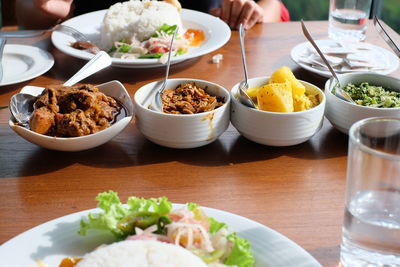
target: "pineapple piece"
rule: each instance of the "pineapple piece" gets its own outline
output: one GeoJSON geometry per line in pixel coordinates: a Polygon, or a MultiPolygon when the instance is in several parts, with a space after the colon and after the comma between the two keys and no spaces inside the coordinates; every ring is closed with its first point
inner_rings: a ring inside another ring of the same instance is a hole
{"type": "Polygon", "coordinates": [[[305,95],[301,95],[303,96],[295,97],[293,100],[294,111],[296,112],[299,111],[307,110],[311,108],[312,107],[312,103],[309,98],[305,95]]]}
{"type": "Polygon", "coordinates": [[[246,90],[247,95],[254,101],[258,100],[257,99],[257,97],[258,91],[264,86],[259,86],[255,87],[252,87],[246,90]]]}
{"type": "Polygon", "coordinates": [[[282,83],[288,81],[290,82],[292,89],[292,93],[294,98],[301,97],[299,96],[304,95],[305,91],[305,86],[297,80],[293,73],[292,73],[291,69],[285,66],[283,66],[277,70],[272,74],[270,79],[270,83],[282,83]]]}
{"type": "Polygon", "coordinates": [[[290,82],[286,82],[282,83],[270,83],[264,86],[258,90],[257,98],[258,108],[261,110],[275,112],[293,112],[293,99],[292,90],[290,82]]]}

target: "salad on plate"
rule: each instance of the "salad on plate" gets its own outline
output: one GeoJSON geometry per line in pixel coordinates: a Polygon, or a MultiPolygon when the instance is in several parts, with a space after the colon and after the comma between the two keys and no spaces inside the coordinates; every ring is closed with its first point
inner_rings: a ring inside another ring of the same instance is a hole
{"type": "MultiPolygon", "coordinates": [[[[137,241],[155,241],[177,246],[185,249],[200,258],[206,265],[216,267],[228,266],[249,267],[254,265],[255,261],[249,242],[230,230],[226,224],[206,215],[202,208],[194,203],[188,203],[180,208],[173,210],[171,202],[165,197],[147,199],[135,197],[129,197],[126,204],[122,204],[116,192],[111,191],[101,193],[96,197],[101,213],[90,213],[86,219],[81,220],[79,234],[86,236],[93,230],[108,231],[115,236],[116,242],[137,241]]],[[[79,266],[79,262],[85,262],[85,255],[81,258],[65,258],[60,266],[79,266]]]]}

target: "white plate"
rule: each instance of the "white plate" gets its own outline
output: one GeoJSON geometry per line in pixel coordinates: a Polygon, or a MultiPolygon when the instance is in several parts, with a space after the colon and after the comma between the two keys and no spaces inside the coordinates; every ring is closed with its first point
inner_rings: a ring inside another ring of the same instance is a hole
{"type": "Polygon", "coordinates": [[[54,63],[54,59],[52,55],[48,52],[37,47],[31,46],[11,44],[6,44],[4,48],[2,63],[3,69],[3,78],[0,83],[0,87],[1,86],[9,85],[26,81],[32,79],[41,75],[46,72],[52,67],[54,63]]]}
{"type": "MultiPolygon", "coordinates": [[[[369,48],[374,50],[382,55],[382,59],[386,62],[387,66],[384,70],[376,71],[377,73],[385,75],[389,74],[393,72],[398,68],[399,64],[399,60],[397,56],[389,51],[381,47],[376,46],[368,43],[363,43],[363,46],[369,47],[369,48]]],[[[308,49],[312,45],[308,42],[304,42],[295,46],[291,51],[291,56],[292,60],[296,62],[300,66],[305,69],[309,71],[320,75],[324,77],[332,77],[331,73],[327,70],[323,70],[315,68],[309,65],[303,63],[299,61],[300,58],[304,51],[308,49]]],[[[316,40],[315,42],[319,47],[324,46],[334,45],[336,42],[332,40],[316,40]]],[[[359,72],[365,72],[364,70],[359,72]]]]}
{"type": "MultiPolygon", "coordinates": [[[[171,63],[177,63],[187,59],[194,58],[211,52],[221,47],[230,39],[231,31],[227,24],[218,18],[208,14],[192,10],[183,9],[181,14],[184,28],[202,29],[205,34],[206,40],[198,47],[190,47],[188,53],[171,58],[171,63]]],[[[90,40],[95,42],[100,40],[100,35],[101,25],[104,16],[107,10],[100,10],[75,17],[62,23],[64,24],[76,28],[87,36],[90,40]]],[[[58,49],[67,54],[81,59],[90,60],[94,55],[88,52],[72,48],[70,44],[75,41],[73,38],[60,32],[53,32],[51,38],[53,43],[58,49]]],[[[113,58],[112,62],[112,66],[131,68],[147,68],[164,66],[156,59],[121,59],[113,58]]]]}
{"type": "MultiPolygon", "coordinates": [[[[71,214],[48,222],[31,229],[19,235],[5,243],[0,247],[0,257],[2,266],[24,266],[31,267],[35,266],[35,260],[40,259],[46,262],[50,267],[57,266],[63,257],[72,256],[80,256],[87,252],[91,251],[102,243],[111,241],[110,236],[102,235],[98,232],[89,232],[87,237],[78,236],[79,223],[80,219],[85,218],[89,212],[98,212],[98,209],[93,209],[71,214]]],[[[241,237],[245,238],[250,241],[256,258],[256,267],[288,267],[292,266],[301,267],[322,267],[313,257],[295,243],[284,236],[269,228],[256,222],[237,215],[219,210],[208,208],[204,208],[207,215],[225,223],[241,237]]],[[[175,203],[172,207],[177,208],[183,206],[175,203]]]]}

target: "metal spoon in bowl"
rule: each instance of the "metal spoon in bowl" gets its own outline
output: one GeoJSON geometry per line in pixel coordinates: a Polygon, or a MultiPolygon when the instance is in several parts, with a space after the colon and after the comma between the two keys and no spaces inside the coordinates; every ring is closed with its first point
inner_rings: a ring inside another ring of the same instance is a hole
{"type": "Polygon", "coordinates": [[[305,36],[315,49],[328,68],[332,75],[335,79],[337,83],[332,91],[335,95],[344,100],[352,103],[356,103],[354,101],[348,93],[341,88],[341,84],[339,79],[337,75],[323,54],[312,38],[307,29],[302,19],[301,21],[302,29],[305,36]]]}
{"type": "MultiPolygon", "coordinates": [[[[9,108],[13,116],[20,125],[27,125],[33,111],[33,104],[38,96],[23,93],[19,93],[12,96],[10,100],[9,108]]],[[[112,61],[109,55],[105,51],[100,51],[74,75],[62,85],[67,86],[71,86],[91,75],[111,65],[112,61]]]]}
{"type": "Polygon", "coordinates": [[[162,98],[161,95],[164,90],[165,90],[167,81],[169,76],[170,62],[172,51],[173,42],[178,31],[178,27],[177,26],[172,36],[169,47],[168,55],[168,59],[166,65],[166,69],[165,78],[162,84],[158,90],[156,91],[153,103],[150,106],[151,109],[157,111],[162,112],[163,110],[162,98]]]}
{"type": "Polygon", "coordinates": [[[248,75],[246,61],[245,57],[244,40],[245,32],[243,24],[240,24],[239,30],[240,44],[242,60],[244,71],[245,80],[240,83],[239,86],[239,99],[241,103],[251,108],[256,108],[256,107],[253,101],[248,95],[246,92],[249,86],[248,83],[248,75]]]}

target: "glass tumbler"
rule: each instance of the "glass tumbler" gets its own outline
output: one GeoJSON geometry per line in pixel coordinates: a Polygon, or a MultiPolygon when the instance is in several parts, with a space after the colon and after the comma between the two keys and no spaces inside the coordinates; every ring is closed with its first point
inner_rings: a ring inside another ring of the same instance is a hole
{"type": "Polygon", "coordinates": [[[330,0],[329,17],[329,28],[328,32],[331,39],[345,41],[361,41],[365,39],[365,34],[367,26],[367,20],[369,17],[370,12],[372,3],[371,4],[371,0],[330,0]]]}
{"type": "Polygon", "coordinates": [[[349,147],[347,171],[345,210],[341,250],[341,262],[346,267],[371,266],[400,266],[400,118],[368,118],[355,123],[349,130],[349,147]]]}

